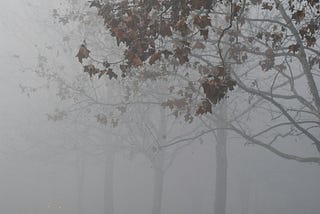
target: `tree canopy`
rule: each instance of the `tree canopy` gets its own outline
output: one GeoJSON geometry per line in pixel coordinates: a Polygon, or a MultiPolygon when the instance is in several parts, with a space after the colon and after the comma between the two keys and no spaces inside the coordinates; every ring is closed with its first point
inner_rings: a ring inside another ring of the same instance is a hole
{"type": "MultiPolygon", "coordinates": [[[[90,7],[96,8],[106,27],[106,32],[112,36],[117,45],[123,52],[123,58],[115,63],[106,57],[101,59],[92,58],[90,44],[83,43],[77,55],[86,72],[92,77],[96,75],[100,78],[105,74],[111,79],[120,77],[127,78],[137,78],[138,73],[141,81],[150,78],[156,79],[169,73],[162,71],[172,68],[173,73],[188,82],[188,87],[183,86],[177,91],[168,82],[168,90],[176,93],[183,98],[173,100],[169,97],[162,105],[180,111],[187,109],[190,117],[190,109],[185,107],[197,101],[196,107],[191,110],[192,114],[201,115],[212,112],[213,106],[229,95],[236,85],[252,97],[257,97],[252,107],[266,102],[272,106],[265,111],[273,117],[275,112],[281,116],[277,118],[286,119],[288,123],[275,124],[266,128],[257,135],[249,135],[241,128],[229,127],[246,139],[261,145],[272,151],[271,143],[278,139],[278,135],[272,139],[270,144],[262,143],[255,138],[279,127],[293,127],[288,129],[287,134],[293,136],[303,135],[313,143],[320,152],[320,142],[314,129],[319,126],[320,97],[317,83],[318,77],[317,71],[320,67],[319,37],[320,23],[320,0],[291,0],[287,1],[271,0],[222,0],[218,1],[206,0],[147,0],[101,1],[95,0],[90,2],[90,7]],[[311,114],[312,121],[307,120],[311,114]],[[291,131],[296,130],[298,135],[291,131]]],[[[253,101],[249,97],[249,103],[253,101]]]]}
{"type": "MultiPolygon", "coordinates": [[[[278,1],[238,1],[222,0],[218,1],[208,0],[180,0],[176,1],[172,0],[109,1],[105,2],[94,0],[89,6],[98,8],[98,15],[103,18],[106,28],[115,39],[118,46],[123,47],[123,60],[119,63],[122,77],[129,76],[131,71],[147,63],[151,65],[162,59],[181,66],[192,63],[195,69],[201,73],[202,79],[201,83],[205,96],[197,110],[198,115],[212,111],[212,104],[215,104],[225,96],[229,90],[233,90],[236,85],[229,72],[230,58],[237,63],[244,63],[248,58],[248,53],[264,55],[264,59],[259,62],[262,70],[267,71],[274,68],[283,70],[283,66],[275,64],[275,52],[282,51],[290,55],[305,55],[304,47],[311,50],[316,44],[316,36],[319,31],[319,1],[315,0],[296,1],[292,0],[285,3],[278,1]],[[212,53],[221,60],[215,61],[202,56],[202,61],[207,60],[204,66],[192,55],[212,45],[215,46],[215,53],[212,53]],[[265,29],[257,28],[256,35],[245,35],[250,21],[265,22],[269,24],[265,29]],[[280,14],[285,22],[274,19],[258,20],[251,18],[253,13],[258,10],[271,16],[280,14]],[[260,51],[259,42],[267,47],[264,51],[260,51]],[[289,35],[289,31],[294,29],[293,35],[289,35]],[[226,20],[222,20],[218,16],[222,16],[226,20]],[[216,42],[211,41],[216,36],[216,42]],[[290,38],[295,37],[295,42],[290,38]],[[217,25],[217,19],[221,24],[217,25]]],[[[91,64],[84,66],[84,71],[88,72],[90,76],[107,74],[111,80],[118,76],[110,67],[111,63],[106,59],[100,62],[105,68],[99,69],[91,64]]],[[[319,53],[314,49],[315,54],[308,56],[308,67],[320,65],[319,53]]],[[[88,58],[90,52],[83,43],[77,55],[81,63],[83,58],[88,58]]],[[[309,84],[314,84],[310,78],[309,84]]],[[[315,91],[315,96],[319,97],[315,91]]]]}

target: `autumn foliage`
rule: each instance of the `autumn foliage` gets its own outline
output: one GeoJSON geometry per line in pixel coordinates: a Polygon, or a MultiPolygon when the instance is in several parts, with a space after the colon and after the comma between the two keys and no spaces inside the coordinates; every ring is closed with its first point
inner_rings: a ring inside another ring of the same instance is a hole
{"type": "MultiPolygon", "coordinates": [[[[147,64],[153,65],[162,60],[172,63],[172,59],[176,60],[178,66],[185,66],[196,61],[192,59],[193,53],[204,49],[213,44],[217,51],[213,54],[220,60],[210,62],[205,65],[201,64],[192,67],[201,74],[200,84],[205,96],[200,102],[196,111],[198,115],[212,112],[212,106],[227,95],[229,91],[233,90],[236,83],[231,77],[228,62],[243,63],[247,61],[249,55],[255,54],[264,57],[259,63],[262,71],[267,71],[285,66],[276,63],[276,55],[284,51],[294,55],[302,53],[302,47],[311,48],[315,46],[319,32],[319,22],[320,4],[319,0],[290,0],[285,3],[279,1],[257,0],[243,1],[233,0],[221,0],[217,1],[207,0],[125,0],[103,3],[99,0],[95,0],[90,2],[90,7],[97,8],[98,14],[104,21],[106,28],[115,39],[117,45],[124,48],[124,59],[119,66],[123,77],[128,76],[132,70],[137,70],[147,64]],[[271,20],[272,25],[264,30],[260,29],[255,35],[241,32],[251,20],[250,15],[251,7],[255,7],[253,10],[260,9],[265,13],[270,13],[271,17],[278,13],[285,21],[271,20]],[[225,18],[225,27],[214,26],[214,18],[216,14],[225,18]],[[228,43],[225,48],[227,52],[227,57],[223,56],[221,46],[222,41],[227,39],[228,43]],[[296,30],[296,39],[291,39],[292,28],[296,30]],[[216,38],[216,42],[207,41],[211,38],[216,38]],[[226,11],[219,11],[219,8],[226,8],[226,11]],[[281,8],[286,10],[286,15],[281,8]]],[[[109,61],[104,61],[105,69],[98,69],[93,65],[85,65],[83,70],[91,76],[96,75],[100,77],[105,74],[111,78],[117,78],[117,74],[110,67],[109,61]]],[[[82,45],[77,56],[80,62],[89,57],[90,52],[86,46],[82,45]]],[[[308,59],[311,67],[320,64],[319,54],[310,54],[308,59]]]]}

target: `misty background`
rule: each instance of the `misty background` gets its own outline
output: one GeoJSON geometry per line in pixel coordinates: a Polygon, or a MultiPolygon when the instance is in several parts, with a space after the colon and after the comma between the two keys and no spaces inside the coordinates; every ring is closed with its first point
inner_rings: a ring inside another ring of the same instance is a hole
{"type": "MultiPolygon", "coordinates": [[[[70,31],[53,17],[53,9],[64,7],[65,1],[33,0],[0,1],[0,60],[1,64],[0,81],[1,93],[0,110],[1,119],[0,140],[0,213],[9,214],[74,214],[80,212],[94,214],[104,213],[105,205],[105,175],[108,164],[112,164],[113,182],[113,198],[114,214],[151,214],[153,199],[153,164],[147,152],[134,150],[126,143],[121,142],[122,138],[131,140],[129,130],[135,131],[138,126],[134,126],[130,129],[119,127],[113,133],[112,128],[106,128],[96,123],[95,119],[86,119],[83,112],[72,119],[53,121],[49,114],[56,111],[57,107],[74,108],[62,103],[54,86],[47,87],[48,79],[41,78],[33,71],[38,69],[42,62],[51,64],[48,69],[64,65],[62,73],[67,80],[78,74],[85,76],[75,56],[80,44],[90,32],[82,31],[73,37],[64,33],[70,31]]],[[[257,146],[245,145],[244,141],[230,134],[227,146],[228,167],[227,186],[227,213],[256,214],[318,214],[320,209],[320,173],[318,164],[301,163],[285,160],[257,146]]],[[[166,153],[172,161],[165,170],[163,186],[162,214],[208,214],[213,212],[216,162],[215,153],[216,143],[212,134],[208,134],[177,150],[167,148],[166,153]]],[[[172,128],[175,135],[183,134],[197,125],[186,129],[179,123],[172,128]]],[[[288,147],[294,151],[306,151],[315,156],[313,149],[302,147],[297,143],[288,147]]],[[[153,113],[153,121],[160,121],[161,116],[153,113]]]]}

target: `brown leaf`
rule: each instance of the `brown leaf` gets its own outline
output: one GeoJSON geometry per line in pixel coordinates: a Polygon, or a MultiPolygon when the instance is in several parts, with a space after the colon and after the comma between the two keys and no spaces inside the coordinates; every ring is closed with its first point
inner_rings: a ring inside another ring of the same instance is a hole
{"type": "Polygon", "coordinates": [[[234,80],[230,78],[226,80],[228,82],[226,84],[228,88],[230,91],[234,90],[235,85],[236,87],[237,82],[234,80]]]}
{"type": "Polygon", "coordinates": [[[160,25],[160,32],[159,32],[162,37],[171,36],[172,36],[172,32],[170,26],[167,22],[163,21],[162,21],[160,25]]]}
{"type": "Polygon", "coordinates": [[[202,84],[203,89],[207,99],[208,99],[214,104],[216,104],[219,98],[218,95],[218,87],[216,87],[219,83],[220,79],[216,78],[217,79],[213,79],[207,80],[204,82],[202,84]]]}
{"type": "Polygon", "coordinates": [[[308,47],[313,46],[316,44],[316,38],[313,36],[307,36],[305,37],[307,44],[308,47]]]}
{"type": "Polygon", "coordinates": [[[197,109],[196,112],[196,116],[201,115],[208,113],[212,113],[212,106],[211,102],[207,99],[202,99],[201,103],[199,104],[197,109]]]}
{"type": "Polygon", "coordinates": [[[179,63],[182,65],[189,61],[188,55],[190,54],[190,48],[188,47],[185,47],[181,48],[176,48],[175,51],[174,56],[179,59],[179,63]]]}
{"type": "Polygon", "coordinates": [[[202,35],[205,41],[206,40],[208,39],[208,36],[209,30],[207,29],[201,29],[200,31],[200,35],[202,35]]]}
{"type": "Polygon", "coordinates": [[[275,59],[274,55],[273,50],[272,48],[268,48],[265,52],[265,60],[260,61],[259,64],[261,67],[263,71],[267,71],[273,68],[273,67],[275,63],[275,59]]]}
{"type": "Polygon", "coordinates": [[[178,21],[176,25],[175,24],[175,29],[176,29],[181,32],[181,35],[184,36],[188,36],[186,35],[190,34],[191,30],[189,29],[187,24],[183,18],[182,20],[178,21]]]}
{"type": "Polygon", "coordinates": [[[279,32],[271,34],[271,37],[273,42],[272,46],[275,47],[276,45],[280,43],[280,45],[283,38],[283,34],[282,32],[279,32]]]}
{"type": "Polygon", "coordinates": [[[305,15],[305,10],[303,9],[301,10],[299,10],[292,14],[292,19],[296,21],[296,23],[299,23],[304,19],[305,15]]]}
{"type": "Polygon", "coordinates": [[[202,43],[198,41],[193,45],[192,49],[204,49],[206,46],[202,43]]]}
{"type": "Polygon", "coordinates": [[[305,37],[308,33],[308,27],[306,26],[302,27],[299,29],[299,31],[300,34],[303,40],[305,37]]]}
{"type": "Polygon", "coordinates": [[[84,44],[82,44],[76,56],[77,57],[78,57],[79,62],[82,63],[84,58],[88,58],[89,56],[90,51],[88,50],[84,44]]]}
{"type": "Polygon", "coordinates": [[[122,64],[119,66],[121,71],[122,71],[122,75],[120,76],[125,77],[129,71],[129,65],[125,64],[122,64]]]}
{"type": "Polygon", "coordinates": [[[116,38],[117,42],[118,47],[119,46],[121,42],[125,43],[131,40],[130,39],[127,34],[123,29],[116,27],[110,30],[112,31],[112,32],[116,38]]]}
{"type": "Polygon", "coordinates": [[[210,2],[212,1],[202,0],[191,0],[191,8],[194,9],[198,10],[202,8],[202,7],[206,9],[210,9],[210,2]]]}
{"type": "Polygon", "coordinates": [[[95,67],[95,66],[91,64],[89,65],[85,65],[84,68],[84,72],[88,73],[90,77],[90,78],[94,75],[100,72],[100,70],[96,68],[95,67]]]}
{"type": "Polygon", "coordinates": [[[157,52],[155,53],[151,56],[149,60],[149,64],[151,64],[151,65],[155,63],[157,60],[161,59],[161,52],[157,52]]]}
{"type": "Polygon", "coordinates": [[[117,74],[113,72],[113,70],[109,68],[107,72],[106,73],[109,77],[110,80],[113,78],[117,79],[118,75],[117,74]]]}
{"type": "Polygon", "coordinates": [[[212,26],[211,24],[211,20],[209,16],[208,15],[204,15],[202,16],[194,16],[193,24],[197,26],[201,29],[203,29],[207,27],[208,26],[212,26]]]}
{"type": "Polygon", "coordinates": [[[288,45],[289,52],[291,52],[295,53],[299,51],[300,45],[298,44],[293,44],[289,46],[288,45]]]}
{"type": "Polygon", "coordinates": [[[211,75],[215,77],[225,76],[226,72],[224,67],[220,66],[215,66],[210,69],[210,74],[208,75],[211,75]]]}
{"type": "Polygon", "coordinates": [[[136,67],[141,66],[143,64],[141,58],[140,60],[140,56],[139,58],[137,55],[132,59],[131,64],[136,67]]]}
{"type": "Polygon", "coordinates": [[[134,41],[137,39],[137,36],[135,31],[131,29],[130,28],[127,32],[127,36],[129,40],[134,41]]]}
{"type": "Polygon", "coordinates": [[[139,18],[135,15],[132,14],[128,15],[129,16],[123,18],[124,23],[125,22],[127,27],[133,29],[135,29],[136,31],[137,27],[137,23],[139,23],[139,18]]]}
{"type": "Polygon", "coordinates": [[[111,29],[112,32],[112,28],[116,28],[119,24],[121,22],[119,20],[115,18],[112,18],[108,20],[106,19],[108,27],[110,27],[111,29]]]}
{"type": "MultiPolygon", "coordinates": [[[[314,22],[309,23],[307,27],[309,30],[311,34],[314,34],[318,29],[319,31],[320,26],[320,25],[319,25],[313,21],[314,22]]],[[[319,6],[320,8],[320,5],[319,6]]]]}
{"type": "Polygon", "coordinates": [[[139,56],[132,51],[128,49],[126,49],[124,54],[126,59],[127,59],[129,64],[134,66],[137,67],[141,65],[142,65],[142,61],[139,56]]]}
{"type": "Polygon", "coordinates": [[[100,72],[98,76],[99,80],[107,71],[108,70],[100,70],[100,72]]]}

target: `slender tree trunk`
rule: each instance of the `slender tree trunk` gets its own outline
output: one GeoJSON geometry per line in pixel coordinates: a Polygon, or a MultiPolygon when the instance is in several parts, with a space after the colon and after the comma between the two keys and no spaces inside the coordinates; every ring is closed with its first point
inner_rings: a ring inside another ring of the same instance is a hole
{"type": "Polygon", "coordinates": [[[85,168],[85,162],[84,155],[81,150],[78,150],[77,155],[77,204],[78,214],[82,214],[83,212],[83,190],[84,186],[85,168]]]}
{"type": "Polygon", "coordinates": [[[243,174],[242,176],[241,174],[242,180],[241,178],[240,189],[240,195],[241,210],[241,214],[249,214],[249,210],[250,194],[250,188],[249,179],[244,178],[243,174]]]}
{"type": "MultiPolygon", "coordinates": [[[[214,214],[225,214],[226,212],[227,189],[227,154],[226,150],[227,138],[227,133],[226,129],[221,129],[217,131],[217,135],[216,156],[216,174],[215,193],[214,210],[214,214]]],[[[226,118],[226,108],[225,104],[221,103],[220,108],[219,114],[221,118],[218,124],[219,129],[220,128],[224,128],[224,126],[226,118]]]]}
{"type": "Polygon", "coordinates": [[[111,148],[106,148],[105,151],[105,169],[104,188],[104,214],[113,214],[114,212],[114,189],[113,191],[114,183],[113,181],[114,171],[115,151],[111,148]]]}
{"type": "MultiPolygon", "coordinates": [[[[152,214],[161,214],[162,203],[162,199],[164,180],[164,152],[160,150],[159,149],[158,153],[153,161],[154,176],[153,191],[153,201],[152,214]]],[[[160,145],[164,145],[166,142],[167,126],[167,122],[166,118],[165,111],[161,106],[160,109],[160,115],[159,128],[157,132],[157,144],[160,145]]]]}
{"type": "MultiPolygon", "coordinates": [[[[191,205],[191,213],[194,214],[202,214],[204,213],[203,208],[203,188],[199,188],[199,186],[195,186],[190,190],[192,191],[191,198],[192,198],[191,205]]],[[[194,180],[194,182],[199,182],[198,178],[197,180],[194,180]]],[[[203,186],[203,182],[202,184],[200,180],[200,182],[203,186]]]]}
{"type": "MultiPolygon", "coordinates": [[[[216,172],[215,197],[214,210],[214,214],[225,214],[226,212],[226,208],[227,188],[227,165],[226,146],[226,142],[222,141],[217,142],[216,151],[216,164],[217,164],[216,168],[216,172]]],[[[225,134],[223,133],[218,133],[219,136],[219,134],[223,136],[225,134]]],[[[221,130],[217,132],[226,132],[223,130],[221,130]]]]}
{"type": "Polygon", "coordinates": [[[153,196],[153,201],[152,214],[161,214],[162,200],[163,187],[164,179],[164,171],[160,168],[156,167],[158,168],[154,168],[154,177],[153,196]]]}
{"type": "Polygon", "coordinates": [[[160,150],[156,158],[154,159],[153,164],[154,173],[153,182],[153,201],[152,214],[161,214],[162,202],[162,198],[164,182],[164,177],[165,171],[163,170],[164,158],[164,153],[161,151],[160,150]]]}

